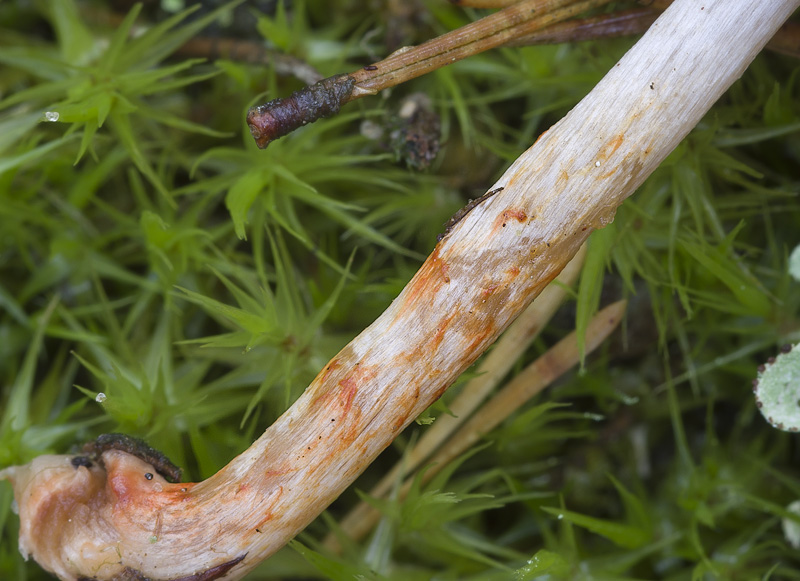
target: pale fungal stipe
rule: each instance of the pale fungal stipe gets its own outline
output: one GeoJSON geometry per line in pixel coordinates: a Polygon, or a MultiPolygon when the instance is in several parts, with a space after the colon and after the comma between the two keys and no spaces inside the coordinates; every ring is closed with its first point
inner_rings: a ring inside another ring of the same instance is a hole
{"type": "Polygon", "coordinates": [[[57,122],[59,119],[60,115],[58,112],[52,111],[48,111],[44,113],[44,117],[46,121],[51,122],[57,122]]]}
{"type": "Polygon", "coordinates": [[[489,202],[478,205],[434,248],[425,263],[385,312],[323,367],[302,395],[252,446],[202,483],[168,483],[148,461],[120,449],[100,448],[90,466],[74,455],[40,456],[27,465],[0,469],[0,479],[11,479],[20,512],[19,545],[21,552],[64,581],[139,579],[239,580],[301,531],[331,504],[382,451],[473,363],[566,265],[595,228],[612,221],[616,208],[642,184],[736,79],[797,7],[800,0],[703,0],[675,0],[636,44],[568,115],[547,130],[498,180],[505,189],[489,202]],[[586,170],[601,155],[603,176],[586,170]],[[660,89],[654,94],[646,83],[658,77],[660,89]]]}

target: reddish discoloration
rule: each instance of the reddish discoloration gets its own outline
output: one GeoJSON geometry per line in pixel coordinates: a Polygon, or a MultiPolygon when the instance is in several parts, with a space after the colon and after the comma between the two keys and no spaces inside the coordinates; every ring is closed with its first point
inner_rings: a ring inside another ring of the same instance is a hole
{"type": "Polygon", "coordinates": [[[431,343],[431,349],[435,350],[438,349],[444,338],[447,327],[446,325],[441,325],[437,328],[431,343]]]}
{"type": "Polygon", "coordinates": [[[481,288],[480,296],[483,303],[500,287],[500,284],[495,284],[490,286],[481,288]]]}
{"type": "Polygon", "coordinates": [[[344,411],[348,412],[357,393],[358,387],[365,377],[374,375],[365,374],[363,366],[359,363],[352,364],[352,367],[348,369],[346,363],[355,357],[351,350],[345,348],[330,365],[324,369],[313,383],[319,393],[311,403],[312,408],[319,406],[327,406],[333,403],[338,408],[344,407],[344,411]],[[327,384],[337,386],[324,389],[321,387],[327,384]]]}
{"type": "Polygon", "coordinates": [[[274,518],[274,514],[273,509],[275,505],[280,499],[282,496],[284,491],[283,486],[278,486],[273,493],[269,496],[270,501],[268,506],[263,509],[264,513],[264,518],[255,525],[254,529],[260,529],[265,524],[274,518]]]}
{"type": "Polygon", "coordinates": [[[495,220],[493,228],[494,230],[506,227],[509,222],[516,221],[519,223],[524,223],[528,220],[528,216],[526,212],[520,209],[510,209],[502,212],[495,220]]]}
{"type": "Polygon", "coordinates": [[[155,511],[169,504],[174,496],[181,493],[181,489],[185,488],[185,484],[170,484],[157,473],[153,474],[153,466],[125,452],[114,450],[110,450],[103,453],[103,459],[107,474],[107,489],[115,502],[114,511],[124,512],[141,511],[155,511]],[[146,474],[152,474],[152,478],[148,479],[146,474]]]}
{"type": "Polygon", "coordinates": [[[331,373],[337,370],[341,365],[341,361],[337,358],[333,358],[329,363],[324,369],[320,372],[315,380],[315,383],[324,384],[328,379],[331,373]]]}
{"type": "Polygon", "coordinates": [[[429,304],[433,299],[433,295],[441,289],[444,284],[448,284],[450,281],[448,265],[439,257],[439,250],[440,246],[437,246],[418,272],[409,283],[403,293],[403,310],[420,308],[417,303],[426,299],[429,304]]]}
{"type": "Polygon", "coordinates": [[[518,210],[512,210],[503,213],[506,214],[512,219],[516,220],[520,223],[524,223],[529,219],[525,211],[516,209],[518,210]]]}
{"type": "Polygon", "coordinates": [[[294,470],[289,469],[279,470],[271,469],[264,472],[264,475],[266,479],[278,478],[288,474],[294,470]]]}
{"type": "Polygon", "coordinates": [[[487,322],[483,327],[485,330],[481,333],[475,335],[466,350],[467,352],[472,353],[477,352],[480,346],[484,345],[488,338],[494,336],[495,330],[495,324],[492,322],[487,322]]]}
{"type": "Polygon", "coordinates": [[[616,136],[612,139],[606,144],[606,148],[605,157],[607,158],[613,155],[622,144],[624,140],[623,134],[622,136],[621,134],[616,136]]]}
{"type": "Polygon", "coordinates": [[[515,266],[512,266],[512,267],[506,270],[505,272],[511,280],[515,278],[519,275],[520,271],[519,267],[515,266]]]}
{"type": "Polygon", "coordinates": [[[442,277],[443,282],[446,284],[450,284],[450,278],[448,273],[449,269],[449,265],[443,261],[439,261],[439,265],[440,265],[439,269],[442,277]]]}
{"type": "Polygon", "coordinates": [[[360,379],[353,376],[360,375],[357,369],[355,372],[339,382],[338,385],[341,388],[338,395],[338,402],[344,413],[348,413],[351,409],[353,401],[357,393],[360,379]]]}
{"type": "Polygon", "coordinates": [[[439,399],[447,390],[453,382],[445,382],[436,387],[435,386],[434,397],[434,401],[439,399]]]}
{"type": "Polygon", "coordinates": [[[431,341],[428,348],[429,352],[434,352],[438,349],[444,338],[446,332],[450,327],[453,320],[458,317],[458,313],[453,312],[441,321],[440,325],[436,328],[436,332],[431,341]]]}
{"type": "Polygon", "coordinates": [[[395,432],[401,431],[422,410],[415,411],[418,402],[420,398],[420,390],[418,386],[414,386],[413,393],[409,393],[404,399],[404,404],[402,408],[398,407],[398,413],[394,425],[395,432]],[[412,413],[414,413],[414,417],[410,417],[412,413]]]}

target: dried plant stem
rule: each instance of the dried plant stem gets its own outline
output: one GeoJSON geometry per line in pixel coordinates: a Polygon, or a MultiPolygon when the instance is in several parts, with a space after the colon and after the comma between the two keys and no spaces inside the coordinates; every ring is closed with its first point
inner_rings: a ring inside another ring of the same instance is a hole
{"type": "Polygon", "coordinates": [[[247,115],[247,122],[258,146],[263,149],[272,141],[287,134],[304,125],[337,113],[342,105],[364,96],[371,95],[472,55],[506,44],[511,40],[572,17],[594,7],[606,4],[608,0],[524,0],[507,8],[415,47],[398,50],[386,59],[349,74],[337,75],[314,84],[283,99],[277,99],[250,109],[247,115]]]}
{"type": "Polygon", "coordinates": [[[384,313],[330,361],[301,396],[254,444],[211,478],[199,483],[169,483],[144,461],[118,450],[107,450],[91,466],[73,456],[41,456],[30,464],[0,470],[0,478],[11,479],[20,511],[20,549],[64,580],[154,579],[239,579],[284,545],[342,493],[390,442],[478,358],[566,265],[593,230],[610,223],[617,208],[666,157],[737,78],[799,4],[800,0],[757,2],[750,0],[677,0],[588,95],[513,163],[493,188],[505,188],[469,212],[437,246],[406,287],[384,313]]]}
{"type": "Polygon", "coordinates": [[[767,48],[779,53],[795,58],[800,59],[800,22],[795,21],[785,23],[776,33],[767,45],[767,48]]]}
{"type": "Polygon", "coordinates": [[[365,95],[372,95],[384,89],[394,86],[462,59],[508,43],[510,39],[519,37],[575,16],[592,8],[606,3],[610,0],[524,0],[500,11],[415,47],[398,51],[384,60],[350,74],[355,84],[349,101],[365,95]]]}
{"type": "MultiPolygon", "coordinates": [[[[452,434],[443,447],[432,456],[421,479],[423,483],[429,481],[443,468],[474,445],[484,436],[517,411],[533,397],[542,391],[563,374],[579,363],[580,357],[576,332],[573,331],[522,371],[452,434]]],[[[589,323],[586,334],[586,354],[590,353],[600,345],[619,324],[625,312],[627,301],[618,301],[598,312],[589,323]]],[[[366,502],[362,502],[340,522],[339,534],[344,534],[356,541],[367,535],[379,521],[382,515],[380,511],[366,502]]],[[[409,475],[398,490],[398,499],[405,498],[415,479],[409,475]]],[[[331,534],[325,540],[324,544],[327,549],[337,552],[341,549],[335,536],[331,534]]],[[[409,461],[405,471],[393,472],[392,486],[406,474],[412,474],[415,470],[409,461]]],[[[381,496],[389,492],[390,487],[381,496]]]]}
{"type": "Polygon", "coordinates": [[[639,9],[619,12],[588,18],[571,20],[555,24],[539,31],[512,40],[504,46],[524,46],[544,44],[556,44],[568,42],[578,42],[597,39],[631,35],[644,33],[660,14],[659,10],[649,9],[639,9]]]}
{"type": "MultiPolygon", "coordinates": [[[[302,126],[337,113],[342,105],[367,95],[372,95],[472,55],[501,46],[521,46],[572,42],[644,33],[672,0],[656,0],[646,9],[633,10],[578,20],[566,21],[576,15],[603,4],[610,0],[525,0],[517,3],[489,0],[475,0],[483,7],[509,6],[501,11],[415,47],[398,50],[386,59],[349,74],[338,75],[318,82],[284,99],[276,99],[248,111],[247,121],[257,145],[261,148],[302,126]]],[[[800,59],[800,24],[790,23],[779,30],[767,46],[771,49],[800,59]]]]}
{"type": "MultiPolygon", "coordinates": [[[[562,302],[568,287],[574,284],[582,267],[585,256],[584,246],[564,269],[556,280],[548,286],[501,337],[476,371],[477,375],[464,386],[460,394],[448,405],[453,415],[445,415],[437,419],[416,444],[369,492],[370,497],[385,498],[401,475],[413,472],[452,436],[453,432],[459,428],[507,374],[519,358],[546,325],[562,302]]],[[[364,516],[370,510],[367,504],[362,502],[340,521],[341,528],[352,537],[359,538],[364,516]]],[[[324,543],[330,548],[336,548],[335,538],[331,534],[324,543]]]]}
{"type": "MultiPolygon", "coordinates": [[[[578,42],[623,36],[642,34],[648,29],[670,2],[661,2],[652,4],[649,8],[617,12],[584,19],[573,19],[552,25],[528,35],[511,40],[504,46],[515,47],[572,42],[578,42]]],[[[766,45],[767,49],[796,58],[800,58],[800,22],[785,22],[766,45]]]]}
{"type": "Polygon", "coordinates": [[[463,7],[479,8],[486,9],[498,9],[513,5],[520,0],[450,0],[452,4],[463,7]]]}

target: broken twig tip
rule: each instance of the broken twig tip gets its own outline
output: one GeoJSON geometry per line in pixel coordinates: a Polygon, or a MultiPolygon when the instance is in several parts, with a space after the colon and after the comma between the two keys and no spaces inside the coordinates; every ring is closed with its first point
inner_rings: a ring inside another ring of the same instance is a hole
{"type": "Polygon", "coordinates": [[[263,149],[271,142],[307,124],[336,114],[342,105],[348,102],[355,85],[355,80],[346,73],[324,79],[297,92],[286,98],[279,98],[249,109],[246,120],[258,147],[263,149]]]}

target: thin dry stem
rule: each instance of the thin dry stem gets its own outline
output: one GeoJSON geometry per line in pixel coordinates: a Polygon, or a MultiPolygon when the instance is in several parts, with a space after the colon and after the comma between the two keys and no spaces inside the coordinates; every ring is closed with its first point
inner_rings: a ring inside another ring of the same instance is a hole
{"type": "MultiPolygon", "coordinates": [[[[578,42],[623,36],[642,34],[649,28],[659,15],[672,1],[655,3],[648,8],[617,12],[584,19],[574,19],[552,25],[528,35],[511,40],[504,46],[515,47],[572,42],[578,42]]],[[[766,45],[767,49],[796,58],[800,58],[800,22],[785,22],[766,45]]]]}
{"type": "Polygon", "coordinates": [[[785,55],[800,59],[800,22],[793,21],[784,24],[766,46],[770,49],[785,55]]]}
{"type": "Polygon", "coordinates": [[[556,44],[568,42],[579,42],[604,38],[608,38],[638,34],[645,32],[661,13],[653,9],[638,9],[619,12],[588,18],[571,20],[555,24],[544,29],[509,41],[506,46],[524,46],[544,44],[556,44]]]}
{"type": "Polygon", "coordinates": [[[505,44],[510,40],[575,16],[592,8],[606,4],[609,0],[525,0],[416,47],[400,50],[381,61],[350,74],[356,83],[349,101],[365,95],[373,95],[384,89],[394,86],[462,59],[505,44]]]}
{"type": "Polygon", "coordinates": [[[467,57],[504,44],[515,38],[572,17],[591,8],[605,4],[608,0],[524,0],[519,3],[415,47],[398,50],[384,60],[351,73],[331,77],[296,92],[287,98],[276,99],[248,110],[247,122],[255,141],[260,148],[306,124],[337,113],[342,105],[367,95],[373,95],[381,91],[467,57]]]}
{"type": "Polygon", "coordinates": [[[498,9],[507,7],[517,3],[520,0],[449,0],[452,4],[463,7],[467,7],[487,9],[498,9]]]}

